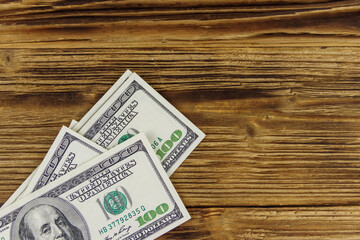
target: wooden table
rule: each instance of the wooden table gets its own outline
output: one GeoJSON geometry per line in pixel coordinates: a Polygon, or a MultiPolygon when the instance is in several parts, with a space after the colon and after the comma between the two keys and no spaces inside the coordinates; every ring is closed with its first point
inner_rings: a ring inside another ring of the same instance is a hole
{"type": "Polygon", "coordinates": [[[340,1],[312,0],[301,1],[273,0],[233,1],[229,0],[177,1],[167,0],[83,1],[1,0],[0,8],[0,203],[4,202],[16,189],[41,161],[62,125],[68,125],[73,118],[79,120],[127,68],[136,72],[208,135],[171,178],[175,186],[192,216],[192,220],[165,235],[163,239],[360,239],[360,2],[353,0],[340,1]]]}

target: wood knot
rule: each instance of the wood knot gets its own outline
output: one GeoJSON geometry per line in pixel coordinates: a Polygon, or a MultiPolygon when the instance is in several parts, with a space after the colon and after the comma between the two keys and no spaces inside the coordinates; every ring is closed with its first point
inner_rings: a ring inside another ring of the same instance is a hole
{"type": "Polygon", "coordinates": [[[248,136],[253,137],[255,136],[255,128],[254,127],[250,125],[246,125],[246,132],[248,136]]]}
{"type": "Polygon", "coordinates": [[[6,71],[11,71],[14,66],[14,51],[12,50],[6,50],[4,51],[0,51],[0,65],[2,65],[6,71]]]}

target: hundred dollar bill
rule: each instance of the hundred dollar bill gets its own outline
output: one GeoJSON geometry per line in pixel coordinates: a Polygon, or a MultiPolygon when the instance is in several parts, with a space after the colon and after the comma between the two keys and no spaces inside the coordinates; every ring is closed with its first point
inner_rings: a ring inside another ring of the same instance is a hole
{"type": "Polygon", "coordinates": [[[106,151],[107,150],[80,135],[67,127],[63,126],[52,145],[42,162],[38,167],[27,187],[20,196],[20,198],[37,190],[51,182],[73,170],[80,165],[106,151]]]}
{"type": "Polygon", "coordinates": [[[47,239],[88,240],[122,240],[155,239],[191,218],[182,202],[143,134],[138,135],[118,146],[86,163],[64,176],[9,206],[0,210],[0,239],[10,240],[47,239]]]}
{"type": "Polygon", "coordinates": [[[76,127],[74,126],[78,124],[78,121],[74,120],[72,120],[69,126],[69,128],[73,130],[73,128],[76,127]]]}
{"type": "Polygon", "coordinates": [[[116,91],[124,82],[125,80],[129,78],[132,73],[130,70],[127,70],[115,83],[101,98],[85,115],[76,125],[71,127],[74,131],[78,131],[102,106],[116,91]]]}
{"type": "Polygon", "coordinates": [[[86,123],[78,132],[103,147],[109,149],[121,142],[140,132],[144,132],[149,140],[154,151],[161,161],[163,167],[170,176],[180,165],[201,141],[206,135],[192,123],[149,85],[134,72],[121,86],[86,123]]]}
{"type": "Polygon", "coordinates": [[[3,208],[11,204],[16,201],[25,190],[32,179],[36,171],[36,168],[28,177],[19,187],[10,197],[1,207],[2,208],[3,208]]]}

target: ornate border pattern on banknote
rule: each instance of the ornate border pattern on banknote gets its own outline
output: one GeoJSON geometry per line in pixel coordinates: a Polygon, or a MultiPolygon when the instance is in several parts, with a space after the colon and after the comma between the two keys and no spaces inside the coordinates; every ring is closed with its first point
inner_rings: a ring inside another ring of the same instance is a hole
{"type": "Polygon", "coordinates": [[[55,170],[60,162],[59,159],[61,159],[72,142],[77,141],[83,145],[100,154],[102,153],[102,152],[88,144],[84,142],[78,138],[68,133],[66,133],[60,142],[59,146],[58,146],[43,172],[41,176],[42,176],[41,181],[39,180],[37,184],[35,186],[33,190],[34,191],[38,190],[44,186],[49,182],[52,175],[55,170]],[[53,159],[57,160],[57,162],[55,161],[54,163],[53,159]],[[51,173],[48,173],[50,169],[51,173]],[[46,172],[48,174],[43,174],[46,172]]]}
{"type": "MultiPolygon", "coordinates": [[[[177,204],[166,184],[162,178],[145,147],[140,140],[119,152],[109,157],[92,167],[88,169],[58,186],[45,193],[38,198],[48,197],[55,198],[82,183],[88,180],[98,174],[106,170],[108,167],[103,168],[99,166],[104,166],[107,161],[111,160],[112,164],[113,165],[125,159],[139,151],[143,151],[151,165],[153,170],[156,174],[158,179],[174,205],[174,209],[172,211],[161,218],[136,232],[124,239],[129,240],[142,239],[151,235],[164,228],[174,222],[182,218],[183,214],[177,204]],[[160,225],[158,224],[163,222],[164,224],[160,225]],[[166,219],[170,219],[167,222],[166,219]]],[[[13,211],[0,219],[0,228],[4,227],[9,224],[16,220],[19,213],[24,206],[23,206],[13,211]]]]}
{"type": "Polygon", "coordinates": [[[145,89],[135,80],[134,80],[124,92],[114,102],[105,112],[91,127],[84,135],[87,138],[91,140],[102,128],[126,103],[134,93],[141,89],[147,95],[166,112],[175,120],[187,129],[187,133],[180,143],[170,153],[162,162],[163,168],[167,171],[171,168],[187,149],[199,136],[194,132],[184,123],[177,117],[159,101],[145,89]],[[171,156],[176,153],[176,158],[171,156]],[[111,115],[107,115],[110,111],[111,115]]]}

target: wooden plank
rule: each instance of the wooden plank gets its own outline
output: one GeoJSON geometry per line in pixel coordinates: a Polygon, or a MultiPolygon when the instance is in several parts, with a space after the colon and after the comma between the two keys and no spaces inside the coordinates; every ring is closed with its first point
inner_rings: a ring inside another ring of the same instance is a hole
{"type": "MultiPolygon", "coordinates": [[[[186,47],[200,41],[209,41],[217,45],[229,42],[246,41],[251,44],[257,43],[262,45],[261,41],[265,37],[283,35],[290,38],[271,38],[264,41],[280,45],[290,40],[294,44],[298,44],[298,38],[314,37],[316,42],[324,44],[351,44],[360,45],[356,39],[359,35],[358,27],[355,23],[359,20],[358,11],[360,7],[357,1],[353,0],[343,1],[302,1],[298,2],[288,1],[163,1],[104,1],[97,2],[89,1],[74,2],[63,0],[47,1],[36,0],[32,1],[12,2],[3,4],[0,10],[1,15],[0,20],[2,36],[0,40],[0,47],[32,48],[67,47],[80,47],[87,46],[104,48],[109,46],[136,47],[140,44],[165,46],[170,43],[174,42],[181,46],[186,47]]],[[[306,41],[309,45],[315,41],[306,41]]]]}
{"type": "Polygon", "coordinates": [[[359,207],[350,207],[325,207],[291,208],[193,208],[189,209],[192,219],[183,225],[164,235],[161,239],[170,239],[174,240],[181,239],[213,239],[217,240],[230,239],[250,239],[261,240],[265,239],[280,240],[301,240],[306,239],[313,240],[334,239],[355,240],[359,239],[360,229],[358,223],[360,219],[360,211],[359,207]]]}
{"type": "Polygon", "coordinates": [[[1,132],[0,180],[10,181],[2,187],[1,201],[5,201],[21,182],[40,162],[61,126],[69,123],[72,118],[80,119],[112,84],[128,65],[138,73],[208,135],[204,141],[181,167],[172,179],[188,206],[240,206],[346,204],[359,201],[359,90],[358,48],[340,47],[329,47],[325,49],[318,47],[296,49],[289,47],[244,47],[240,45],[230,48],[222,47],[220,52],[206,48],[189,50],[177,49],[135,49],[129,54],[123,48],[105,49],[13,49],[15,68],[11,62],[0,84],[2,93],[0,97],[1,114],[0,118],[1,132]]]}

